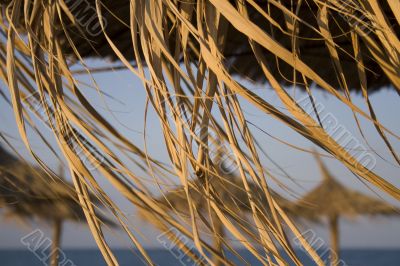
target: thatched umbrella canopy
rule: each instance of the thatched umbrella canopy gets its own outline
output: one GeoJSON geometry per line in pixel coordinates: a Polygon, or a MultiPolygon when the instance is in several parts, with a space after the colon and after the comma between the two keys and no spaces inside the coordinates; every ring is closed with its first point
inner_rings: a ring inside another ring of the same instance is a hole
{"type": "MultiPolygon", "coordinates": [[[[65,1],[67,9],[61,11],[62,22],[58,34],[62,41],[63,52],[68,55],[74,55],[78,52],[83,58],[108,58],[114,60],[119,60],[116,49],[128,60],[134,60],[135,54],[132,43],[131,15],[131,0],[114,1],[108,0],[99,1],[104,30],[100,22],[95,0],[81,1],[65,1]],[[110,46],[111,41],[115,47],[110,46]],[[74,22],[70,15],[74,16],[74,22]]],[[[326,81],[336,88],[344,86],[335,74],[338,70],[335,66],[332,51],[329,46],[318,31],[321,26],[319,22],[322,5],[316,1],[299,4],[289,0],[281,1],[282,6],[272,4],[267,0],[258,0],[253,2],[268,12],[269,20],[253,5],[247,4],[247,10],[249,18],[253,23],[272,36],[274,40],[288,50],[294,49],[301,55],[301,59],[326,81]],[[287,13],[285,16],[284,8],[295,11],[298,17],[296,33],[291,32],[287,13]]],[[[357,61],[354,55],[354,44],[351,39],[351,33],[354,29],[354,24],[359,23],[358,27],[368,33],[373,25],[362,12],[363,7],[355,3],[342,3],[342,9],[335,5],[340,5],[341,1],[337,3],[330,3],[329,31],[337,48],[337,55],[340,59],[347,84],[350,88],[359,90],[361,84],[357,78],[358,74],[357,61]]],[[[266,82],[265,74],[259,64],[259,60],[252,49],[248,37],[230,24],[226,27],[226,43],[222,52],[228,70],[233,74],[237,74],[257,81],[266,82]]],[[[367,75],[368,86],[373,91],[391,83],[381,66],[376,61],[372,52],[361,42],[360,50],[362,54],[367,75]]],[[[293,77],[293,67],[281,60],[273,53],[262,48],[263,55],[270,64],[269,68],[279,81],[286,84],[290,84],[296,79],[301,85],[303,81],[300,73],[293,77]]],[[[165,18],[167,27],[163,30],[170,35],[166,47],[172,53],[176,46],[176,35],[181,33],[176,25],[176,16],[168,9],[168,14],[165,18]]],[[[177,8],[184,10],[190,14],[190,22],[196,25],[196,9],[190,10],[197,5],[197,1],[187,1],[177,4],[177,8]]],[[[387,3],[382,3],[382,9],[395,33],[400,34],[400,28],[387,3]]],[[[200,48],[196,40],[189,39],[187,50],[194,59],[198,56],[200,48]]],[[[12,1],[2,0],[0,4],[5,6],[12,1]]],[[[230,1],[234,6],[236,1],[230,1]]],[[[140,34],[138,29],[136,34],[140,34]]]]}
{"type": "Polygon", "coordinates": [[[347,188],[338,182],[332,175],[324,164],[319,155],[315,155],[317,160],[324,180],[318,186],[308,193],[295,204],[292,206],[291,210],[298,215],[309,219],[318,220],[323,218],[327,218],[329,222],[331,237],[331,264],[335,266],[338,264],[339,254],[339,221],[340,217],[344,217],[352,219],[362,215],[368,215],[373,216],[380,215],[387,216],[400,214],[400,209],[397,208],[385,202],[363,194],[354,190],[347,188]]]}
{"type": "MultiPolygon", "coordinates": [[[[77,222],[85,222],[86,219],[74,188],[63,179],[56,178],[52,178],[40,168],[35,167],[16,158],[2,147],[0,145],[0,208],[4,210],[6,216],[8,217],[26,220],[39,219],[53,224],[53,238],[51,256],[51,265],[58,265],[58,259],[62,230],[62,223],[65,219],[77,222]]],[[[100,215],[99,220],[113,226],[113,223],[100,215]]],[[[60,178],[63,174],[60,170],[60,178]]],[[[100,203],[93,199],[94,203],[100,203]]]]}
{"type": "MultiPolygon", "coordinates": [[[[243,218],[246,213],[252,213],[248,195],[241,179],[234,174],[228,174],[224,173],[224,178],[210,178],[209,182],[216,194],[216,198],[221,202],[221,206],[229,212],[243,218]]],[[[195,206],[196,210],[207,218],[211,217],[212,222],[211,226],[214,239],[213,240],[214,248],[221,252],[223,248],[223,240],[225,236],[224,227],[223,223],[209,206],[209,199],[204,191],[205,187],[204,181],[197,179],[189,181],[189,193],[192,201],[195,206]]],[[[190,218],[188,201],[184,187],[178,187],[155,199],[159,205],[183,218],[190,218]]],[[[268,209],[268,203],[264,193],[259,186],[249,180],[249,189],[254,201],[257,205],[268,209]]],[[[276,201],[278,205],[292,215],[291,208],[292,203],[275,192],[271,191],[271,195],[276,201]]],[[[141,216],[146,220],[153,223],[157,223],[153,217],[141,212],[141,216]]],[[[222,265],[220,261],[215,258],[215,265],[222,265]]]]}
{"type": "MultiPolygon", "coordinates": [[[[237,209],[243,212],[250,212],[250,204],[248,196],[241,179],[236,177],[223,179],[211,179],[212,185],[214,189],[219,196],[218,199],[220,199],[228,209],[237,209]]],[[[164,195],[158,198],[158,200],[161,204],[168,205],[180,214],[184,215],[187,214],[189,209],[186,195],[184,188],[178,188],[170,191],[164,195]]],[[[198,210],[204,212],[208,212],[207,200],[206,195],[199,190],[204,188],[204,183],[197,179],[190,183],[189,190],[190,195],[198,210]]],[[[249,181],[249,189],[254,197],[255,201],[259,201],[266,206],[267,204],[265,197],[265,193],[255,184],[249,181]]],[[[278,204],[284,208],[290,205],[290,201],[284,198],[272,190],[271,194],[278,204]]]]}
{"type": "MultiPolygon", "coordinates": [[[[263,71],[258,65],[258,61],[253,52],[247,37],[230,25],[227,30],[226,45],[222,52],[226,60],[226,65],[231,72],[262,82],[266,81],[263,71]]],[[[325,42],[317,32],[304,24],[299,26],[298,32],[301,37],[297,44],[303,60],[325,80],[336,87],[340,86],[337,78],[334,74],[335,68],[325,42]]],[[[133,59],[134,54],[130,36],[132,31],[128,28],[130,17],[129,8],[130,0],[122,0],[117,3],[113,1],[103,1],[103,12],[104,20],[107,21],[106,33],[128,59],[133,59]]],[[[344,72],[348,84],[352,89],[361,87],[357,78],[357,63],[353,56],[353,45],[349,34],[350,28],[346,18],[332,11],[332,19],[337,21],[329,26],[333,37],[335,35],[335,43],[339,46],[338,52],[341,59],[344,72]]],[[[117,59],[115,53],[111,48],[103,34],[91,37],[89,33],[84,37],[71,25],[70,33],[74,44],[81,55],[85,57],[105,57],[117,59]]],[[[363,44],[361,48],[365,58],[365,65],[368,70],[368,83],[372,91],[390,83],[390,82],[365,46],[363,44]]],[[[281,82],[290,84],[293,79],[293,68],[283,62],[278,60],[275,55],[263,49],[264,55],[268,62],[277,62],[270,65],[271,70],[281,82]]],[[[316,3],[312,2],[307,5],[300,5],[298,16],[309,25],[318,28],[318,22],[316,18],[320,9],[316,3]]],[[[249,16],[256,25],[269,32],[269,26],[264,17],[253,8],[249,7],[249,16]]],[[[274,31],[273,36],[279,43],[288,49],[292,47],[292,38],[290,34],[279,31],[274,31]]],[[[269,11],[270,16],[284,29],[286,22],[282,11],[272,5],[269,11]]],[[[74,14],[80,13],[79,7],[84,5],[95,6],[94,1],[85,1],[85,4],[71,5],[74,14]]],[[[193,43],[189,48],[194,57],[198,53],[199,47],[193,43]]],[[[72,54],[71,45],[66,41],[64,50],[72,54]]],[[[255,1],[262,7],[268,5],[268,0],[255,1]]],[[[288,7],[294,3],[288,0],[281,2],[288,7]]],[[[169,24],[173,33],[174,24],[171,20],[169,24]]],[[[394,28],[399,34],[400,28],[396,24],[394,28]]],[[[384,10],[389,14],[389,9],[385,5],[384,10]]],[[[176,47],[172,40],[170,48],[176,47]]],[[[301,75],[297,75],[297,80],[301,80],[301,75]]],[[[297,9],[296,3],[292,8],[297,9]]]]}
{"type": "MultiPolygon", "coordinates": [[[[294,9],[299,8],[298,16],[306,25],[299,23],[298,34],[302,38],[296,42],[303,60],[325,80],[336,87],[340,87],[335,71],[335,67],[326,43],[316,31],[309,27],[319,28],[317,18],[321,7],[312,1],[309,3],[298,6],[292,1],[286,0],[281,2],[285,7],[294,9]]],[[[223,50],[223,55],[226,60],[226,65],[230,72],[258,81],[266,82],[265,76],[251,47],[248,38],[229,24],[227,30],[226,44],[223,50]]],[[[134,59],[130,25],[130,0],[122,0],[117,2],[113,1],[102,1],[102,11],[103,19],[106,23],[105,31],[110,38],[127,59],[134,59]]],[[[330,25],[330,31],[338,48],[338,54],[342,61],[345,76],[349,86],[353,89],[360,88],[357,71],[357,62],[354,58],[353,46],[350,36],[350,27],[346,18],[338,13],[332,12],[332,19],[336,21],[330,25]]],[[[103,34],[92,34],[86,30],[86,36],[82,36],[76,28],[70,25],[68,28],[71,39],[81,56],[86,57],[99,57],[117,59],[116,53],[111,47],[103,34]]],[[[365,66],[368,71],[368,83],[372,91],[390,83],[390,82],[365,46],[361,43],[365,66]]],[[[293,37],[289,31],[285,32],[271,30],[271,26],[262,15],[248,4],[250,20],[267,32],[273,34],[274,39],[288,50],[292,48],[293,37]]],[[[293,68],[281,61],[273,54],[263,49],[264,55],[268,62],[277,62],[269,65],[270,69],[282,83],[290,84],[293,79],[293,68]]],[[[270,17],[283,29],[287,26],[284,13],[273,5],[269,5],[267,0],[254,1],[264,9],[268,4],[270,17]]],[[[95,7],[95,0],[79,3],[68,1],[70,9],[79,19],[83,7],[95,7]]],[[[169,46],[172,52],[175,45],[174,17],[164,18],[169,21],[169,29],[164,30],[172,33],[169,46]]],[[[198,54],[199,46],[194,41],[187,46],[194,58],[198,54]]],[[[74,53],[71,44],[65,39],[65,51],[70,54],[74,53]]],[[[100,24],[93,23],[92,33],[101,30],[100,24]]],[[[93,13],[85,14],[88,19],[94,15],[95,9],[91,9],[93,13]]],[[[396,24],[393,29],[400,34],[400,28],[396,24]]],[[[385,12],[390,15],[390,9],[384,5],[385,12]]],[[[302,78],[299,73],[295,78],[300,82],[302,78]]],[[[192,14],[194,24],[196,19],[196,14],[192,14]]],[[[347,10],[351,12],[350,3],[347,10]]],[[[197,1],[193,1],[192,5],[195,5],[197,1]]],[[[395,19],[389,15],[390,20],[395,19]]]]}

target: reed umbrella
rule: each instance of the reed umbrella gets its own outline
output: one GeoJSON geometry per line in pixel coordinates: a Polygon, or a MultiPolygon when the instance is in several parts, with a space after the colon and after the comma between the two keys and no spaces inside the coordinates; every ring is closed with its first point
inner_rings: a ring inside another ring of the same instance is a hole
{"type": "MultiPolygon", "coordinates": [[[[110,0],[99,0],[104,32],[99,21],[95,0],[79,1],[65,0],[67,9],[61,9],[59,24],[64,25],[58,28],[58,36],[62,43],[63,52],[67,55],[74,56],[78,53],[82,58],[106,58],[120,61],[116,49],[128,60],[135,60],[135,53],[132,43],[132,34],[140,34],[139,30],[133,33],[130,27],[131,19],[131,0],[114,1],[110,0]],[[72,14],[75,20],[70,19],[72,14]],[[110,46],[111,41],[115,47],[110,46]]],[[[343,85],[334,73],[338,71],[333,53],[330,46],[321,36],[317,29],[323,26],[320,23],[321,4],[317,1],[310,1],[306,3],[295,3],[289,0],[281,1],[282,6],[270,4],[268,0],[256,0],[254,5],[246,4],[249,20],[264,31],[271,35],[276,42],[287,50],[294,49],[293,41],[296,34],[300,36],[295,45],[298,53],[303,61],[325,80],[333,86],[338,88],[343,85]],[[297,31],[293,36],[288,28],[289,21],[283,9],[297,10],[298,20],[302,22],[296,23],[297,31]],[[256,7],[264,8],[268,7],[269,21],[256,7]]],[[[329,4],[329,18],[336,22],[329,24],[330,35],[334,38],[334,44],[337,48],[336,52],[342,66],[343,74],[350,89],[360,90],[359,81],[354,77],[358,76],[358,63],[354,56],[354,46],[350,34],[358,21],[359,28],[368,32],[373,25],[362,12],[363,7],[355,3],[338,1],[329,4]]],[[[232,74],[236,74],[262,82],[267,82],[263,71],[259,64],[259,58],[253,50],[248,37],[239,30],[233,24],[228,24],[226,31],[226,44],[222,52],[227,68],[232,74]]],[[[391,83],[381,65],[374,60],[374,55],[363,42],[360,42],[360,50],[363,56],[363,64],[367,73],[368,88],[372,91],[391,83]]],[[[302,74],[298,72],[295,79],[293,76],[293,67],[281,60],[277,56],[266,49],[262,49],[262,54],[270,64],[269,68],[280,82],[290,84],[295,80],[302,80],[302,74]]],[[[170,35],[164,45],[172,52],[176,46],[176,34],[181,34],[180,28],[176,26],[176,18],[172,11],[166,9],[165,30],[170,35]]],[[[392,13],[391,8],[387,3],[383,2],[381,6],[382,12],[386,17],[394,32],[399,33],[400,27],[392,13]]],[[[186,3],[176,4],[177,8],[190,13],[189,21],[196,26],[196,9],[190,10],[191,7],[195,7],[198,1],[194,0],[186,3]]],[[[189,35],[188,45],[185,47],[192,57],[196,58],[199,54],[200,48],[199,43],[189,35]]],[[[0,4],[4,6],[10,4],[11,0],[1,0],[0,4]]],[[[140,56],[143,57],[140,42],[139,45],[140,56]]],[[[231,0],[230,4],[235,5],[235,1],[231,0]]],[[[181,62],[184,60],[181,54],[181,62]]]]}
{"type": "MultiPolygon", "coordinates": [[[[31,220],[36,218],[53,224],[53,237],[50,261],[51,265],[58,265],[59,250],[61,241],[62,231],[62,222],[65,220],[71,220],[77,222],[85,222],[86,218],[79,202],[75,191],[72,186],[62,179],[62,168],[60,167],[60,178],[52,178],[40,168],[35,167],[25,162],[18,159],[8,152],[0,144],[0,208],[5,210],[5,216],[26,220],[31,220]]],[[[113,223],[100,215],[99,219],[103,222],[113,226],[113,223]]],[[[94,204],[98,203],[92,195],[94,204]]]]}
{"type": "MultiPolygon", "coordinates": [[[[302,37],[296,44],[303,60],[325,80],[335,87],[341,87],[340,82],[334,73],[335,69],[329,48],[326,43],[316,31],[310,27],[319,28],[318,17],[322,6],[310,0],[307,4],[297,4],[292,1],[286,0],[281,2],[284,7],[294,9],[298,8],[298,16],[304,23],[297,23],[298,33],[302,37]]],[[[231,73],[240,75],[261,82],[267,82],[262,69],[258,65],[259,61],[252,48],[247,37],[233,26],[229,24],[226,31],[226,44],[222,52],[225,59],[226,66],[231,73]]],[[[134,53],[131,36],[131,29],[126,26],[130,24],[130,0],[122,0],[117,2],[113,1],[102,1],[102,12],[103,20],[107,22],[105,26],[105,32],[123,55],[130,60],[134,59],[134,53]]],[[[351,89],[360,90],[359,81],[354,78],[358,75],[357,62],[354,58],[353,45],[349,34],[351,26],[348,18],[342,15],[343,10],[335,12],[333,3],[329,14],[336,23],[330,23],[329,28],[337,46],[338,56],[341,60],[342,66],[347,83],[351,89]]],[[[75,48],[82,57],[98,57],[118,60],[116,53],[109,44],[104,34],[94,34],[86,29],[85,35],[80,34],[76,27],[70,23],[67,27],[70,40],[65,39],[63,43],[65,53],[72,55],[75,48]]],[[[259,0],[255,3],[262,8],[269,8],[268,13],[275,24],[269,24],[263,15],[252,6],[247,5],[250,20],[265,31],[272,34],[274,40],[287,49],[291,49],[294,37],[286,32],[271,30],[272,26],[278,25],[282,28],[288,27],[284,12],[276,6],[268,4],[268,0],[259,0]]],[[[390,82],[363,43],[361,43],[361,50],[364,56],[364,63],[368,73],[367,77],[370,90],[376,90],[390,82]]],[[[271,71],[281,83],[291,84],[293,78],[293,68],[279,59],[274,54],[263,49],[262,52],[268,62],[277,62],[269,65],[271,71]]],[[[170,37],[166,46],[172,51],[176,46],[176,34],[180,33],[175,23],[173,14],[165,18],[170,37]]],[[[72,12],[78,19],[83,7],[96,7],[94,0],[90,0],[80,4],[74,1],[66,1],[72,12]]],[[[198,54],[201,47],[193,40],[189,39],[188,49],[194,59],[198,54]]],[[[347,3],[346,12],[357,12],[359,7],[355,4],[347,3]]],[[[88,18],[96,16],[94,8],[84,15],[88,18]]],[[[383,13],[390,14],[390,8],[386,5],[382,5],[383,13]]],[[[196,10],[193,10],[192,19],[193,24],[196,24],[196,10]]],[[[392,23],[395,32],[400,33],[400,28],[396,24],[392,23]]],[[[197,1],[189,1],[187,5],[195,6],[197,1]]],[[[301,80],[302,76],[298,72],[297,80],[301,80]]],[[[389,21],[394,21],[394,17],[388,16],[389,21]]],[[[178,8],[184,8],[184,4],[178,4],[178,8]]],[[[360,22],[368,25],[367,19],[360,22]]],[[[102,29],[97,23],[97,30],[102,29]]],[[[230,1],[234,6],[236,1],[230,1]]]]}
{"type": "MultiPolygon", "coordinates": [[[[245,219],[244,214],[252,213],[248,195],[241,179],[233,174],[219,173],[224,175],[224,178],[210,178],[210,184],[212,184],[213,190],[217,194],[216,198],[221,202],[220,206],[224,206],[223,208],[237,216],[245,219]]],[[[223,244],[223,240],[225,237],[224,226],[222,222],[215,213],[214,211],[210,210],[208,203],[208,198],[204,192],[205,186],[204,182],[201,178],[197,178],[189,182],[189,193],[197,211],[207,217],[211,217],[212,222],[211,224],[213,232],[213,247],[222,254],[223,244]]],[[[181,217],[190,218],[189,207],[185,189],[182,187],[178,187],[161,196],[156,199],[159,205],[174,212],[181,217]]],[[[264,192],[254,183],[249,181],[249,189],[254,200],[258,206],[269,206],[264,192]]],[[[292,215],[291,208],[292,203],[275,192],[271,190],[271,195],[276,201],[278,205],[286,211],[290,215],[292,215]]],[[[141,216],[146,220],[153,223],[157,223],[153,217],[141,212],[141,216]]],[[[214,258],[215,265],[222,265],[222,263],[216,258],[214,258]]]]}
{"type": "MultiPolygon", "coordinates": [[[[224,210],[241,220],[246,221],[246,214],[252,213],[251,205],[248,193],[241,177],[237,175],[234,162],[228,151],[219,138],[212,138],[210,146],[208,148],[213,157],[211,160],[216,174],[211,173],[205,178],[205,172],[201,171],[196,172],[196,177],[190,180],[188,186],[190,198],[200,216],[201,220],[206,224],[208,223],[205,219],[209,218],[213,238],[212,243],[213,248],[221,254],[223,254],[223,244],[225,237],[224,225],[216,213],[209,204],[210,200],[215,200],[218,205],[224,210]]],[[[184,187],[181,186],[171,190],[155,199],[159,206],[185,219],[190,217],[188,200],[186,192],[184,187]]],[[[248,180],[248,190],[254,203],[256,204],[258,208],[265,209],[261,212],[270,216],[269,205],[265,192],[257,184],[252,181],[248,180]]],[[[292,210],[293,206],[292,202],[283,197],[273,190],[269,189],[270,195],[281,208],[292,218],[298,218],[292,210]]],[[[150,222],[162,231],[169,229],[161,226],[156,218],[147,212],[140,209],[139,213],[142,218],[150,222]]],[[[219,257],[214,255],[213,262],[217,266],[223,264],[219,257]]],[[[248,226],[245,230],[254,233],[253,226],[248,226]]]]}
{"type": "Polygon", "coordinates": [[[399,209],[383,201],[363,194],[354,190],[347,188],[337,181],[329,171],[319,155],[315,154],[316,158],[324,180],[318,186],[308,193],[296,203],[291,206],[291,210],[299,216],[314,220],[319,220],[323,218],[327,218],[329,223],[331,242],[331,265],[336,266],[339,262],[339,221],[341,217],[351,218],[355,218],[362,215],[374,216],[379,215],[388,216],[400,214],[399,209]]]}

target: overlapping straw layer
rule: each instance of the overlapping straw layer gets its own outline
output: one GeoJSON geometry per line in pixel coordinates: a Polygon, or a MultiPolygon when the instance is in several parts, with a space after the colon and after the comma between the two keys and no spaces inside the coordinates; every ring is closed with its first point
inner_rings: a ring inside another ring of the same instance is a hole
{"type": "MultiPolygon", "coordinates": [[[[398,1],[358,0],[266,1],[179,0],[83,1],[57,0],[2,0],[0,55],[0,77],[6,85],[3,95],[8,95],[22,140],[42,166],[47,167],[35,154],[26,131],[27,124],[33,124],[32,115],[38,116],[50,127],[69,166],[79,198],[96,241],[108,264],[117,265],[117,261],[107,244],[90,210],[89,188],[95,190],[97,195],[111,207],[123,225],[124,215],[99,185],[82,154],[92,156],[90,162],[97,167],[96,178],[105,178],[124,196],[136,206],[154,217],[165,228],[173,227],[193,240],[199,254],[211,263],[209,256],[214,255],[224,259],[219,251],[211,249],[198,234],[198,211],[194,206],[188,178],[195,171],[211,188],[204,191],[208,204],[229,233],[240,242],[264,265],[274,261],[279,265],[290,263],[282,258],[285,252],[292,263],[301,264],[288,240],[282,224],[296,235],[318,265],[324,264],[274,199],[267,181],[271,174],[262,167],[254,139],[241,105],[243,101],[250,103],[261,112],[276,119],[328,152],[359,177],[399,200],[400,190],[378,174],[357,161],[353,155],[332,138],[320,123],[304,110],[282,85],[300,85],[311,97],[315,86],[338,100],[358,117],[362,117],[373,124],[396,162],[400,161],[391,141],[400,137],[379,122],[369,98],[369,93],[385,84],[398,92],[400,88],[400,44],[399,37],[400,13],[398,1]],[[79,65],[89,75],[93,69],[85,63],[88,57],[111,57],[140,78],[147,94],[148,108],[153,108],[158,115],[171,165],[167,167],[118,131],[96,109],[84,95],[72,67],[79,65]],[[221,178],[210,156],[210,135],[218,138],[230,147],[249,203],[256,232],[250,240],[238,229],[244,227],[243,221],[234,216],[214,188],[212,178],[221,178]],[[192,227],[188,230],[172,215],[155,201],[141,177],[120,160],[116,149],[128,153],[133,162],[145,168],[157,180],[166,175],[177,176],[186,193],[192,227]],[[286,111],[277,108],[262,90],[253,92],[240,77],[261,81],[277,96],[286,111]],[[368,107],[367,112],[352,101],[350,93],[353,88],[361,92],[368,107]],[[263,194],[268,203],[253,200],[249,179],[263,194]],[[39,112],[31,100],[35,100],[44,112],[39,112]],[[256,249],[261,244],[262,252],[256,249]]],[[[123,226],[132,241],[150,264],[151,261],[132,232],[123,226]]]]}

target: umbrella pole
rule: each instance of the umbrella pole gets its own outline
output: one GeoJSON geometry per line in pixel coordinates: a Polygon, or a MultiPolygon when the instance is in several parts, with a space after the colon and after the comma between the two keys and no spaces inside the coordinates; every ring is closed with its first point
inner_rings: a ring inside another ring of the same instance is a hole
{"type": "MultiPolygon", "coordinates": [[[[215,220],[213,221],[214,225],[214,242],[213,244],[215,249],[221,253],[221,256],[223,256],[223,247],[222,240],[224,237],[224,228],[222,222],[218,219],[220,218],[215,217],[215,220]]],[[[224,264],[218,258],[214,257],[213,262],[215,266],[221,266],[224,264]]]]}
{"type": "Polygon", "coordinates": [[[339,260],[339,227],[338,220],[339,220],[337,215],[333,215],[335,216],[330,217],[329,221],[330,225],[331,248],[330,258],[331,266],[338,266],[339,260]]]}
{"type": "Polygon", "coordinates": [[[61,238],[62,226],[62,221],[60,220],[55,220],[54,222],[53,233],[53,237],[51,254],[50,263],[51,266],[58,266],[59,255],[61,238]]]}

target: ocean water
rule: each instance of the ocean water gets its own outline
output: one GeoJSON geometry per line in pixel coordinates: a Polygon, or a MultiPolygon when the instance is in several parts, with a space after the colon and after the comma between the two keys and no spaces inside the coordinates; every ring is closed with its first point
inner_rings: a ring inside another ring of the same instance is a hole
{"type": "MultiPolygon", "coordinates": [[[[341,251],[341,258],[344,263],[349,266],[400,266],[400,250],[390,249],[352,249],[341,251]]],[[[0,250],[0,266],[42,266],[47,264],[44,260],[47,254],[34,253],[24,250],[0,250]]],[[[64,253],[67,259],[60,265],[69,266],[99,266],[106,265],[100,253],[96,250],[65,250],[64,253]]],[[[166,250],[160,249],[152,249],[147,251],[157,265],[163,266],[196,265],[195,263],[191,262],[184,257],[177,250],[174,254],[166,250]]],[[[121,266],[127,266],[146,265],[136,251],[126,250],[114,250],[121,266]]],[[[239,254],[251,265],[261,265],[249,252],[242,250],[238,250],[239,254]]],[[[305,254],[299,251],[299,255],[305,265],[315,265],[305,254]]],[[[247,265],[237,259],[232,260],[237,265],[247,265]]]]}

